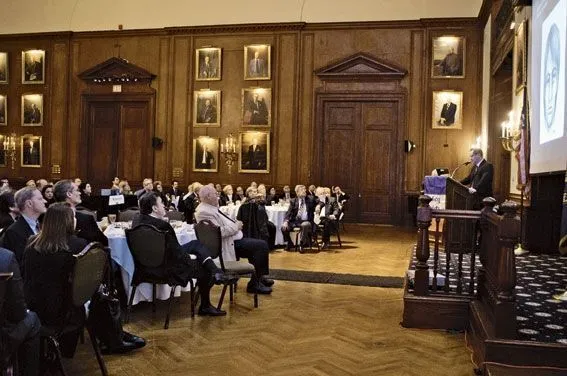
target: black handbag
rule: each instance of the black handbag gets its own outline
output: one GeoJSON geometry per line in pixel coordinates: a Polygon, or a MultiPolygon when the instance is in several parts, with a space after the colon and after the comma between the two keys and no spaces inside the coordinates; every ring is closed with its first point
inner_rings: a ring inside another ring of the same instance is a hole
{"type": "Polygon", "coordinates": [[[116,296],[116,291],[108,286],[113,283],[107,281],[107,284],[101,284],[98,291],[92,297],[89,307],[89,324],[93,331],[97,339],[109,349],[116,349],[122,347],[123,343],[122,337],[123,331],[121,320],[121,311],[119,299],[116,296]]]}

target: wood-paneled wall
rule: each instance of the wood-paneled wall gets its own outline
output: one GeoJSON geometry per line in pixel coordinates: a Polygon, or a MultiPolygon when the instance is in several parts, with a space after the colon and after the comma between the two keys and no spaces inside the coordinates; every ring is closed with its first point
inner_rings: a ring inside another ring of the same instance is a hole
{"type": "Polygon", "coordinates": [[[154,178],[170,183],[176,170],[184,185],[193,181],[229,183],[244,185],[253,180],[271,185],[313,183],[313,144],[320,136],[314,133],[315,119],[314,99],[316,91],[343,90],[362,92],[375,90],[377,83],[323,83],[314,75],[315,70],[361,51],[407,70],[408,74],[400,83],[407,92],[406,128],[402,130],[403,137],[416,143],[418,148],[409,154],[404,154],[402,196],[416,193],[420,190],[422,178],[435,167],[453,168],[468,159],[468,149],[480,133],[481,103],[480,99],[482,31],[476,19],[437,19],[416,21],[316,24],[294,23],[175,28],[148,30],[17,35],[0,36],[0,50],[10,53],[10,84],[0,86],[0,93],[9,95],[9,124],[0,134],[22,134],[24,130],[19,123],[19,95],[26,87],[20,84],[20,51],[30,48],[46,49],[46,85],[36,85],[43,92],[46,106],[44,126],[34,128],[34,132],[44,137],[43,168],[0,168],[0,174],[15,180],[44,177],[55,179],[81,175],[80,162],[84,147],[81,143],[81,95],[86,89],[86,84],[78,78],[78,74],[114,56],[119,56],[157,76],[151,85],[156,92],[156,116],[154,136],[164,139],[164,147],[154,151],[154,178]],[[192,138],[203,135],[224,138],[231,132],[235,135],[248,129],[241,126],[241,89],[254,86],[272,87],[271,168],[269,174],[246,174],[235,171],[230,175],[221,157],[218,173],[192,172],[192,138]],[[431,38],[442,35],[466,36],[465,79],[431,79],[431,38]],[[445,89],[463,91],[463,130],[431,130],[432,91],[445,89]],[[203,88],[222,90],[221,128],[192,128],[193,91],[203,88]],[[272,45],[272,79],[268,81],[245,81],[243,77],[243,46],[256,43],[272,45]],[[194,50],[206,46],[222,47],[222,81],[194,81],[194,50]]]}

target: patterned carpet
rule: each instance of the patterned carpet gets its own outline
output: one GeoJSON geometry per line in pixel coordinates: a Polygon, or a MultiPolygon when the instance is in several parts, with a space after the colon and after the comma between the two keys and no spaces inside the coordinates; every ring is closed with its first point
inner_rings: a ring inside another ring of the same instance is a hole
{"type": "MultiPolygon", "coordinates": [[[[528,254],[516,257],[517,284],[516,288],[518,340],[559,343],[567,345],[567,301],[554,300],[552,295],[564,292],[567,288],[567,256],[553,255],[537,255],[528,254]]],[[[456,294],[457,282],[457,257],[453,254],[450,261],[450,271],[449,276],[450,294],[456,294]]],[[[463,288],[463,292],[468,291],[470,279],[470,255],[464,255],[463,262],[463,277],[461,281],[463,288]]],[[[440,252],[439,255],[438,284],[443,283],[445,267],[445,254],[440,252]]],[[[417,261],[414,250],[412,260],[408,271],[409,291],[411,291],[413,282],[412,277],[417,261]]],[[[432,255],[428,263],[432,271],[434,262],[432,255]]],[[[475,261],[476,269],[481,266],[477,256],[475,261]]]]}

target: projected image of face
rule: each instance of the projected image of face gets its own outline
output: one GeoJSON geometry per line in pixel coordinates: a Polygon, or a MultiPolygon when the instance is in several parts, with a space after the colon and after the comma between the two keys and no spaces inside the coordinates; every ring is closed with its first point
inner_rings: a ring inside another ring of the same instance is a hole
{"type": "Polygon", "coordinates": [[[555,23],[550,29],[547,39],[544,62],[543,102],[543,106],[545,121],[545,125],[548,129],[552,127],[555,119],[557,97],[559,80],[560,62],[560,46],[559,31],[555,23]]]}

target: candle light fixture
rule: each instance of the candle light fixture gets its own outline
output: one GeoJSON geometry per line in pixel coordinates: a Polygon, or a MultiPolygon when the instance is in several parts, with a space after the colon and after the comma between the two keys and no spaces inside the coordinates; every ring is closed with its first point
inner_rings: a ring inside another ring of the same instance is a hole
{"type": "Polygon", "coordinates": [[[16,144],[17,138],[15,133],[13,133],[9,136],[5,136],[4,140],[2,144],[3,146],[3,150],[5,158],[6,161],[10,160],[11,162],[11,168],[15,170],[16,152],[16,144]]]}
{"type": "Polygon", "coordinates": [[[231,174],[232,172],[232,167],[234,163],[238,160],[237,143],[231,132],[228,136],[223,143],[221,141],[221,148],[220,152],[223,157],[228,168],[228,173],[231,174]]]}

